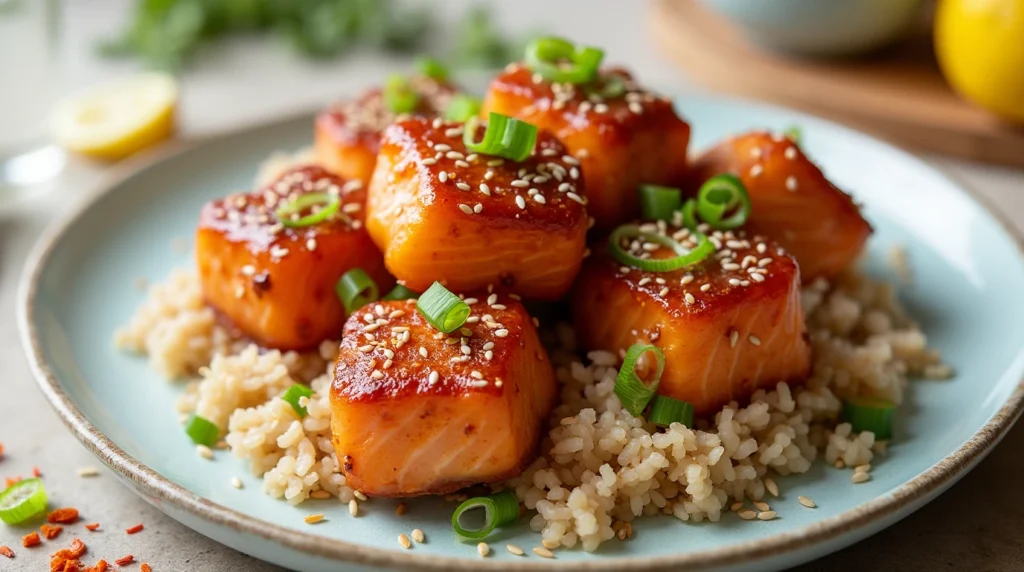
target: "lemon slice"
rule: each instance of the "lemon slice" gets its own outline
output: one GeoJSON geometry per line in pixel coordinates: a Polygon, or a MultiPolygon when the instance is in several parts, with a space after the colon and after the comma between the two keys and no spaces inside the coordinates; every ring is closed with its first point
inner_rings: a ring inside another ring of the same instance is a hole
{"type": "Polygon", "coordinates": [[[175,111],[178,99],[178,87],[174,78],[164,74],[150,73],[94,87],[73,95],[57,104],[52,117],[52,130],[55,140],[66,149],[93,157],[114,160],[128,156],[167,138],[173,133],[175,111]]]}

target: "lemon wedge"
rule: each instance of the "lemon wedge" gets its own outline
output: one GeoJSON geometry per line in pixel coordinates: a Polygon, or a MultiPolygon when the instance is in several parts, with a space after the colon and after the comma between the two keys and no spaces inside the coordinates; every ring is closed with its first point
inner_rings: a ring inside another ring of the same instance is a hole
{"type": "Polygon", "coordinates": [[[101,159],[114,160],[126,157],[169,137],[174,131],[178,92],[177,83],[173,77],[165,74],[149,73],[93,87],[68,97],[57,104],[52,117],[52,132],[55,140],[68,150],[101,159]]]}

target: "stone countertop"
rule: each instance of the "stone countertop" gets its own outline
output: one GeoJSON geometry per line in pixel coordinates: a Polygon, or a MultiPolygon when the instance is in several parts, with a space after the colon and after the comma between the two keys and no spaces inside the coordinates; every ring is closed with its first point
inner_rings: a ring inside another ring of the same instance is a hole
{"type": "MultiPolygon", "coordinates": [[[[78,525],[62,534],[60,546],[82,534],[91,554],[111,560],[131,553],[158,571],[225,572],[239,570],[265,572],[281,569],[230,550],[180,525],[131,493],[66,430],[35,386],[24,358],[15,322],[15,289],[27,252],[49,219],[76,200],[76,190],[92,185],[104,174],[104,167],[78,160],[33,200],[0,210],[0,365],[0,441],[6,450],[0,461],[0,477],[30,474],[34,466],[43,472],[54,505],[79,507],[86,522],[101,522],[103,532],[87,533],[78,525]],[[80,467],[100,467],[99,476],[84,479],[76,474],[80,467]],[[142,521],[144,532],[129,537],[122,530],[142,521]]],[[[978,468],[934,502],[884,532],[844,550],[796,569],[800,572],[827,570],[835,572],[933,570],[1024,571],[1024,488],[1021,484],[1024,425],[1019,425],[978,468]]],[[[300,61],[274,46],[244,41],[227,46],[200,62],[183,79],[182,136],[190,138],[300,109],[308,109],[382,79],[381,66],[400,63],[367,53],[324,65],[300,61]]],[[[609,61],[628,61],[642,79],[665,90],[684,91],[693,87],[657,53],[645,32],[641,4],[607,0],[526,0],[497,6],[498,20],[511,30],[548,30],[607,47],[609,61]]],[[[85,3],[65,2],[64,85],[75,88],[132,70],[134,63],[96,61],[88,45],[117,26],[128,0],[95,0],[85,3]]],[[[928,161],[980,192],[1012,220],[1018,230],[1024,229],[1024,172],[927,156],[928,161]]],[[[45,570],[53,545],[32,550],[20,548],[21,529],[0,525],[0,542],[16,549],[16,561],[0,560],[0,570],[45,570]]],[[[437,13],[448,20],[467,6],[469,0],[445,0],[437,13]]]]}

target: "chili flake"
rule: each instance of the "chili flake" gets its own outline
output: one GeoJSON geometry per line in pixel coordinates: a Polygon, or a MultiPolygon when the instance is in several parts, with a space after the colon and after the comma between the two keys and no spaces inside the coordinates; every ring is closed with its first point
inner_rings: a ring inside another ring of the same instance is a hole
{"type": "Polygon", "coordinates": [[[47,521],[51,523],[71,524],[77,521],[79,517],[78,509],[72,508],[60,508],[51,512],[47,517],[47,521]]]}
{"type": "Polygon", "coordinates": [[[40,535],[34,531],[28,534],[27,534],[22,537],[22,541],[23,547],[27,548],[39,545],[41,542],[40,535]]]}

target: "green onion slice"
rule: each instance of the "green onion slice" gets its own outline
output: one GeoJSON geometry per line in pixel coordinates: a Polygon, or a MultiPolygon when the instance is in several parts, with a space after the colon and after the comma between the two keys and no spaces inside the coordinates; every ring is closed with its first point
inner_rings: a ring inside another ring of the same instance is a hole
{"type": "Polygon", "coordinates": [[[802,141],[802,129],[797,125],[793,125],[783,131],[783,135],[797,145],[801,145],[802,141]]]}
{"type": "Polygon", "coordinates": [[[467,121],[464,129],[463,140],[468,150],[472,152],[502,157],[519,162],[524,160],[532,153],[537,137],[538,130],[535,125],[494,112],[490,112],[486,129],[483,138],[479,142],[475,141],[475,136],[478,129],[479,119],[474,116],[467,121]]]}
{"type": "Polygon", "coordinates": [[[283,205],[276,210],[275,214],[280,223],[286,227],[297,228],[311,226],[325,221],[338,212],[341,204],[341,199],[331,194],[322,192],[314,192],[301,195],[295,199],[283,205]],[[317,211],[293,220],[292,215],[303,212],[314,207],[320,207],[317,211]]]}
{"type": "Polygon", "coordinates": [[[394,114],[411,113],[416,110],[419,104],[419,94],[414,90],[405,77],[396,74],[389,77],[384,89],[383,96],[387,108],[394,114]]]}
{"type": "Polygon", "coordinates": [[[457,507],[452,517],[452,525],[457,537],[461,541],[479,541],[487,537],[497,528],[517,520],[520,513],[519,501],[514,492],[507,490],[484,497],[477,497],[466,500],[457,507]],[[478,508],[482,508],[484,512],[484,521],[482,526],[470,528],[461,522],[463,515],[478,508]]]}
{"type": "Polygon", "coordinates": [[[215,423],[199,415],[192,414],[188,420],[186,427],[186,433],[196,445],[205,445],[211,447],[217,443],[220,435],[220,429],[215,423]]]}
{"type": "Polygon", "coordinates": [[[7,524],[14,525],[20,524],[44,512],[47,505],[47,495],[42,480],[38,478],[32,478],[19,481],[6,488],[0,495],[0,520],[7,524]]]}
{"type": "Polygon", "coordinates": [[[642,231],[639,225],[624,225],[614,229],[609,238],[609,249],[613,257],[622,264],[653,272],[668,272],[699,263],[712,254],[716,248],[704,234],[696,232],[692,232],[698,242],[697,246],[691,250],[687,249],[674,239],[660,234],[642,231]],[[642,258],[632,255],[621,245],[622,239],[640,238],[671,249],[677,256],[669,258],[642,258]]]}
{"type": "Polygon", "coordinates": [[[696,217],[697,200],[691,198],[685,202],[681,210],[683,226],[694,232],[696,232],[698,224],[696,217]]]}
{"type": "Polygon", "coordinates": [[[854,432],[859,433],[865,431],[871,431],[877,440],[887,440],[892,438],[893,422],[896,405],[892,402],[881,398],[864,396],[845,399],[843,405],[843,419],[850,423],[854,432]]]}
{"type": "Polygon", "coordinates": [[[726,230],[738,228],[746,222],[751,212],[751,204],[749,195],[740,179],[731,174],[720,174],[711,178],[703,184],[698,192],[697,205],[697,212],[702,220],[715,229],[726,230]]]}
{"type": "Polygon", "coordinates": [[[482,104],[480,99],[467,94],[460,93],[453,96],[445,110],[444,115],[445,119],[450,121],[465,122],[479,114],[482,104]]]}
{"type": "Polygon", "coordinates": [[[402,300],[417,299],[420,295],[420,294],[400,284],[399,284],[394,287],[395,288],[381,299],[384,300],[402,300]]]}
{"type": "Polygon", "coordinates": [[[604,54],[603,50],[593,47],[577,45],[564,39],[555,37],[546,37],[534,40],[527,45],[525,56],[526,63],[531,71],[552,82],[578,84],[587,83],[595,79],[604,54]]]}
{"type": "Polygon", "coordinates": [[[688,402],[679,400],[665,396],[659,395],[655,397],[649,413],[647,419],[651,422],[659,426],[668,426],[672,423],[678,422],[687,427],[693,427],[694,407],[688,402]]]}
{"type": "Polygon", "coordinates": [[[464,324],[470,313],[470,308],[466,303],[438,282],[434,282],[417,300],[417,309],[432,326],[441,332],[448,333],[456,330],[464,324]]]}
{"type": "Polygon", "coordinates": [[[294,411],[298,414],[300,418],[305,417],[308,413],[307,408],[299,404],[300,397],[312,398],[313,392],[311,388],[302,384],[293,384],[280,398],[290,404],[294,411]]]}
{"type": "Polygon", "coordinates": [[[449,75],[449,71],[447,67],[436,59],[428,57],[419,57],[416,62],[416,67],[421,74],[437,81],[443,82],[448,80],[449,75]]]}
{"type": "Polygon", "coordinates": [[[346,313],[350,314],[364,306],[379,299],[379,290],[377,285],[371,277],[361,268],[353,268],[342,275],[335,287],[335,292],[345,307],[346,313]]]}
{"type": "Polygon", "coordinates": [[[614,392],[619,398],[624,408],[634,416],[639,416],[656,393],[659,384],[664,370],[665,360],[662,350],[656,346],[638,343],[631,346],[627,351],[617,377],[614,392]],[[649,382],[644,382],[636,372],[637,361],[647,352],[651,352],[654,357],[656,369],[654,374],[649,382]]]}
{"type": "Polygon", "coordinates": [[[671,221],[674,212],[682,206],[682,194],[680,190],[675,188],[653,185],[641,185],[639,189],[641,208],[641,215],[644,220],[660,220],[671,221]]]}

